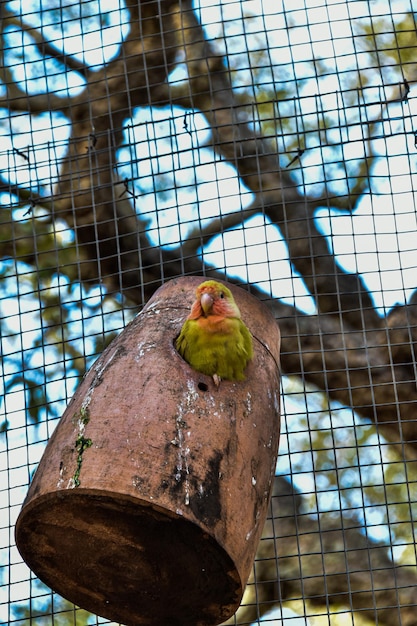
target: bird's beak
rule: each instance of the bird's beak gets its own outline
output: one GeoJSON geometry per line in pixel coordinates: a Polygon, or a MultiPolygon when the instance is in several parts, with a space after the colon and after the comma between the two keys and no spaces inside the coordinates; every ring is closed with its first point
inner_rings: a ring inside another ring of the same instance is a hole
{"type": "Polygon", "coordinates": [[[207,293],[203,293],[200,300],[202,309],[203,309],[205,315],[207,315],[210,311],[212,307],[214,301],[211,295],[207,293]]]}

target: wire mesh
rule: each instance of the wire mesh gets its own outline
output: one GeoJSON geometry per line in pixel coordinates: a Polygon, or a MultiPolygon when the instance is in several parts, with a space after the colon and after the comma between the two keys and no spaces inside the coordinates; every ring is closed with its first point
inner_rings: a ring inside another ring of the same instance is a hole
{"type": "Polygon", "coordinates": [[[6,624],[100,624],[109,622],[69,603],[41,583],[23,563],[14,543],[14,524],[45,445],[87,368],[163,282],[173,277],[195,274],[224,278],[245,286],[271,307],[282,331],[282,436],[270,512],[242,604],[230,624],[414,624],[417,603],[414,525],[416,514],[416,370],[414,348],[416,332],[416,150],[417,142],[415,74],[416,27],[414,1],[286,0],[282,2],[215,0],[112,0],[12,0],[1,4],[0,123],[0,192],[2,424],[0,460],[1,524],[0,622],[6,624]]]}

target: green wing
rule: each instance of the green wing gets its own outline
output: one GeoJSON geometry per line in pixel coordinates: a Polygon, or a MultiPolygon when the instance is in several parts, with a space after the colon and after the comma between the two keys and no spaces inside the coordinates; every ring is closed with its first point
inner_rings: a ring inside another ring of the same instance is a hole
{"type": "Polygon", "coordinates": [[[198,320],[187,320],[184,324],[180,334],[176,341],[176,348],[181,356],[196,370],[210,376],[217,375],[222,379],[233,380],[241,380],[245,378],[244,371],[253,354],[252,336],[247,328],[239,318],[231,318],[227,320],[228,332],[208,332],[199,325],[198,320]]]}

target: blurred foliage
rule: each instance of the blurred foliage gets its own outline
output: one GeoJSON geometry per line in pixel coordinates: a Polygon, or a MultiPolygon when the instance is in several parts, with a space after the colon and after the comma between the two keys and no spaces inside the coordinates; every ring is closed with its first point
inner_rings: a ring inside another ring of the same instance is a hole
{"type": "Polygon", "coordinates": [[[14,608],[14,622],[15,626],[25,626],[36,623],[36,626],[78,626],[86,626],[97,623],[95,616],[84,610],[74,606],[73,604],[51,591],[37,579],[32,582],[32,599],[31,604],[28,608],[27,603],[23,603],[14,608]]]}
{"type": "Polygon", "coordinates": [[[376,425],[354,414],[350,408],[328,403],[327,398],[323,392],[303,383],[297,378],[284,378],[284,400],[287,404],[285,412],[287,424],[286,433],[281,441],[278,470],[285,475],[290,471],[294,482],[304,492],[303,511],[312,515],[325,512],[338,518],[341,511],[345,511],[357,519],[359,525],[367,528],[369,533],[385,544],[396,562],[406,565],[416,565],[414,526],[417,515],[417,463],[405,462],[400,450],[393,447],[379,434],[376,425]],[[301,411],[306,404],[307,414],[301,411]]]}
{"type": "MultiPolygon", "coordinates": [[[[82,284],[77,279],[77,256],[71,233],[67,230],[61,230],[62,226],[36,214],[38,208],[33,208],[29,216],[25,210],[23,217],[11,219],[8,227],[15,229],[9,241],[13,242],[14,255],[8,254],[1,265],[0,300],[0,328],[2,343],[3,388],[0,400],[1,406],[9,416],[8,421],[13,427],[13,413],[26,409],[28,422],[38,423],[42,420],[59,416],[65,401],[71,396],[77,383],[82,377],[94,358],[99,355],[121,327],[125,324],[129,314],[122,311],[120,298],[110,296],[99,286],[82,284]],[[24,390],[25,402],[20,404],[17,400],[19,390],[24,390]],[[7,395],[10,401],[6,412],[4,404],[7,395]]],[[[7,420],[3,420],[1,428],[5,430],[7,420]]],[[[0,216],[11,211],[3,208],[0,216]]]]}
{"type": "MultiPolygon", "coordinates": [[[[369,174],[380,154],[376,141],[385,134],[383,116],[388,106],[407,103],[407,82],[415,81],[416,24],[412,12],[352,20],[353,33],[345,54],[308,48],[296,65],[288,55],[288,48],[302,42],[306,18],[299,10],[283,17],[274,42],[266,35],[260,17],[243,3],[243,19],[218,19],[204,27],[229,69],[240,116],[271,142],[271,152],[277,152],[282,163],[298,181],[301,173],[290,168],[292,158],[299,158],[311,168],[309,178],[314,184],[313,194],[322,194],[324,185],[335,206],[350,209],[371,183],[369,174]],[[353,137],[355,149],[345,158],[353,137]],[[407,63],[407,77],[402,68],[407,63]]],[[[79,276],[80,257],[71,227],[51,215],[47,191],[55,176],[13,180],[4,168],[0,175],[5,187],[12,183],[14,195],[2,194],[0,214],[0,328],[3,376],[1,431],[5,432],[17,414],[26,411],[27,424],[37,424],[58,418],[86,370],[133,314],[117,294],[108,294],[102,285],[81,283],[79,276]]],[[[349,510],[384,542],[400,564],[415,564],[414,521],[417,515],[417,462],[405,465],[399,454],[378,435],[376,426],[358,418],[347,408],[327,404],[326,395],[291,378],[285,382],[287,432],[284,436],[280,464],[303,487],[305,512],[349,510]]],[[[115,23],[110,11],[99,11],[100,2],[56,2],[40,3],[31,15],[60,49],[73,59],[65,71],[80,91],[83,87],[82,75],[86,65],[97,69],[91,55],[66,50],[74,28],[81,32],[96,31],[115,23]]],[[[30,623],[80,626],[92,623],[95,618],[48,591],[41,583],[36,583],[31,606],[14,604],[13,616],[19,626],[30,623]]],[[[143,176],[146,159],[137,149],[138,140],[132,140],[131,150],[124,157],[134,179],[135,193],[159,196],[163,204],[178,196],[178,175],[172,160],[165,171],[158,151],[149,152],[149,177],[143,176]]],[[[36,39],[24,39],[19,20],[12,18],[18,3],[8,2],[9,26],[2,45],[2,84],[11,77],[22,91],[26,82],[18,78],[18,72],[7,74],[6,67],[10,60],[39,68],[45,62],[36,39]]],[[[1,133],[13,143],[20,121],[12,114],[1,115],[1,133]]],[[[196,186],[195,168],[204,153],[190,145],[189,186],[196,186]]],[[[29,86],[33,93],[47,87],[33,76],[29,86]]],[[[165,215],[157,210],[151,227],[157,231],[165,215]]],[[[172,137],[166,132],[167,153],[175,151],[172,137]]],[[[138,126],[143,130],[145,113],[136,111],[138,126]]],[[[392,130],[402,127],[404,119],[399,117],[392,130]]],[[[192,195],[189,203],[197,206],[198,196],[192,195]]],[[[47,86],[62,87],[56,79],[47,86]]],[[[27,115],[39,120],[41,113],[27,115]]],[[[312,625],[320,620],[309,618],[312,625]]]]}

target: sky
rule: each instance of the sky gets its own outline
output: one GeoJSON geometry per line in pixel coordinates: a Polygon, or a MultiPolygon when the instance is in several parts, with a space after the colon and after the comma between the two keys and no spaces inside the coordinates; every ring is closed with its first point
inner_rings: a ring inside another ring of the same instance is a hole
{"type": "MultiPolygon", "coordinates": [[[[372,189],[358,200],[352,213],[327,206],[317,208],[317,223],[345,271],[360,272],[373,295],[375,305],[381,316],[397,303],[405,303],[417,286],[416,257],[417,238],[416,201],[416,150],[413,131],[416,115],[416,89],[412,86],[407,102],[391,106],[392,121],[383,125],[384,132],[376,146],[380,157],[372,173],[372,189]]],[[[210,130],[202,113],[187,111],[188,129],[184,124],[184,110],[177,108],[139,109],[125,127],[125,145],[119,152],[119,174],[140,178],[142,198],[141,211],[150,219],[149,234],[152,243],[174,248],[198,222],[250,206],[253,194],[242,184],[232,166],[216,160],[210,148],[210,130]],[[153,173],[168,176],[175,193],[153,194],[153,173]]],[[[293,78],[301,83],[302,118],[311,115],[319,93],[330,108],[336,106],[335,93],[341,86],[332,73],[319,83],[302,81],[313,53],[338,70],[340,77],[363,54],[352,46],[352,21],[369,14],[387,16],[394,5],[398,11],[410,9],[409,2],[350,2],[314,0],[271,3],[259,0],[245,1],[245,12],[253,16],[244,26],[252,30],[254,47],[268,44],[274,63],[292,66],[293,78]],[[291,27],[277,8],[285,7],[292,20],[291,27]]],[[[289,264],[287,246],[278,228],[259,214],[246,219],[244,230],[228,231],[212,240],[204,249],[205,260],[215,266],[228,268],[229,275],[249,281],[309,314],[316,310],[301,278],[289,264]]],[[[11,172],[10,182],[28,186],[37,186],[50,195],[70,132],[69,120],[57,112],[32,118],[23,114],[9,119],[8,110],[0,109],[0,167],[11,172]],[[30,166],[14,149],[24,152],[29,145],[36,168],[30,166]]],[[[1,488],[9,495],[11,519],[15,519],[26,491],[29,468],[34,469],[55,424],[42,423],[37,429],[26,426],[23,391],[7,399],[6,407],[13,415],[13,427],[6,448],[0,449],[1,488]]],[[[96,15],[79,20],[76,14],[59,35],[55,25],[56,15],[46,11],[45,36],[51,35],[62,49],[98,69],[118,52],[117,40],[127,35],[126,14],[118,10],[116,0],[101,0],[101,10],[106,12],[103,29],[96,15]]],[[[292,391],[287,380],[284,413],[288,417],[283,434],[278,472],[292,475],[307,492],[315,489],[312,454],[303,447],[306,434],[315,423],[302,423],[298,390],[292,391]]],[[[23,35],[16,27],[6,33],[8,61],[13,64],[15,80],[24,82],[30,93],[44,92],[45,88],[76,96],[84,87],[83,79],[74,72],[67,73],[63,82],[59,66],[51,62],[45,78],[43,61],[31,50],[32,63],[26,64],[18,51],[23,35]]],[[[223,46],[221,22],[230,41],[238,64],[247,52],[247,40],[243,35],[242,2],[206,0],[196,2],[208,36],[223,46]]],[[[310,133],[311,142],[294,177],[304,169],[304,185],[308,188],[323,179],[323,154],[310,133]]],[[[346,438],[347,426],[354,446],[354,428],[367,427],[342,407],[335,406],[328,425],[346,438]]],[[[361,159],[364,141],[353,123],[348,137],[343,138],[342,150],[345,159],[361,159]]],[[[27,572],[13,566],[10,601],[28,598],[27,572]]],[[[41,0],[14,0],[6,5],[17,12],[23,4],[35,27],[41,0]]],[[[322,488],[317,507],[337,508],[340,504],[337,490],[322,488]]],[[[16,317],[16,334],[25,326],[24,340],[31,343],[31,314],[16,317]]],[[[389,530],[383,525],[378,529],[370,505],[363,513],[374,523],[374,538],[385,539],[389,530]]],[[[311,392],[308,415],[322,418],[319,397],[311,392]]],[[[0,530],[1,546],[11,543],[9,526],[0,530]]],[[[184,69],[180,65],[170,77],[173,82],[184,79],[184,69]]],[[[13,547],[5,562],[19,563],[20,557],[13,547]]],[[[336,170],[333,189],[346,193],[336,170]]],[[[26,219],[26,207],[15,210],[15,219],[26,219]]],[[[366,463],[380,469],[370,450],[366,463]]],[[[290,625],[306,624],[305,618],[287,620],[290,625]]],[[[236,78],[239,89],[246,79],[243,74],[236,78]]],[[[31,39],[26,33],[23,44],[30,47],[31,39]]],[[[7,204],[11,198],[2,194],[0,201],[7,204]]],[[[286,167],[289,157],[283,155],[281,166],[286,167]]]]}

